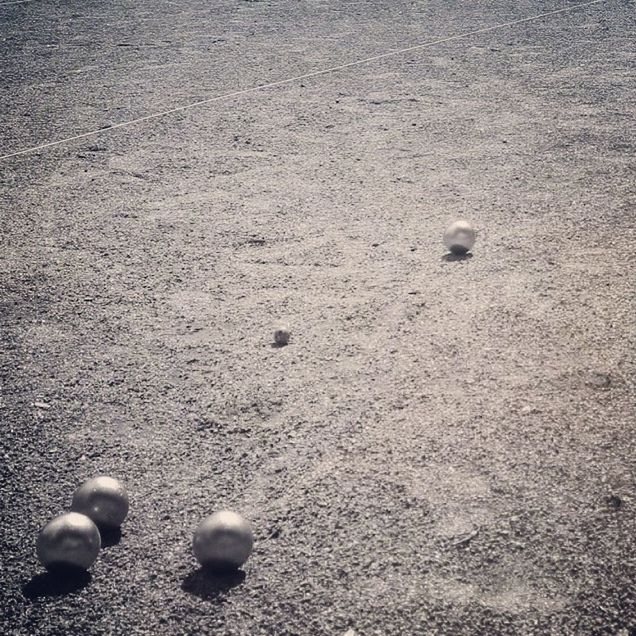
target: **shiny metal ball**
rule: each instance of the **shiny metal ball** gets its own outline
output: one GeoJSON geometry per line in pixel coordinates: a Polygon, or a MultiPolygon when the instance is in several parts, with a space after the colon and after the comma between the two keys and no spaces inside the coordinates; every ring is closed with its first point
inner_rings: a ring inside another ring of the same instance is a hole
{"type": "Polygon", "coordinates": [[[74,512],[70,512],[54,518],[40,531],[36,547],[38,559],[47,569],[52,570],[59,568],[78,568],[86,570],[94,563],[101,547],[101,539],[99,531],[94,522],[85,515],[74,512]]]}
{"type": "Polygon", "coordinates": [[[443,240],[444,244],[449,251],[454,254],[459,255],[465,254],[471,250],[475,243],[476,237],[476,232],[469,222],[462,220],[458,220],[451,224],[444,233],[443,240]]]}
{"type": "Polygon", "coordinates": [[[119,527],[126,518],[129,508],[129,499],[125,488],[119,480],[105,476],[100,476],[86,481],[78,487],[73,496],[71,510],[84,514],[91,518],[98,526],[114,528],[119,527]]]}
{"type": "Polygon", "coordinates": [[[274,330],[274,341],[277,345],[281,346],[289,344],[290,339],[290,330],[286,327],[281,326],[274,330]]]}
{"type": "Polygon", "coordinates": [[[250,525],[241,515],[230,511],[221,511],[213,514],[202,521],[194,533],[193,544],[193,551],[198,561],[205,567],[216,569],[236,569],[245,563],[251,553],[253,545],[253,535],[250,525]]]}

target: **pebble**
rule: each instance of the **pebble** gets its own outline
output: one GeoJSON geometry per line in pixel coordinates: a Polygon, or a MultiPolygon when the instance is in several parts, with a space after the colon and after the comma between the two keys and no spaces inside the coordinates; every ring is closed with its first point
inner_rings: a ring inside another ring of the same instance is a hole
{"type": "Polygon", "coordinates": [[[611,384],[611,378],[609,374],[602,372],[595,371],[588,374],[585,383],[588,386],[594,388],[608,388],[611,384]]]}

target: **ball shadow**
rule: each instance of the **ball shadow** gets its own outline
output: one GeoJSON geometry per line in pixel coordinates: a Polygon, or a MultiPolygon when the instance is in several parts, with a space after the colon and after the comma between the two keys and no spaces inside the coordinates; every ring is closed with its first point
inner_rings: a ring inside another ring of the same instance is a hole
{"type": "Polygon", "coordinates": [[[29,582],[22,587],[22,592],[24,597],[31,600],[43,597],[51,597],[67,595],[80,590],[88,586],[91,581],[91,575],[88,571],[76,568],[62,567],[54,568],[50,571],[34,575],[29,582]]]}
{"type": "Polygon", "coordinates": [[[271,343],[270,347],[273,349],[280,349],[285,347],[288,346],[289,343],[277,343],[273,342],[275,343],[271,343]]]}
{"type": "Polygon", "coordinates": [[[101,540],[101,548],[107,548],[112,547],[119,544],[121,540],[122,536],[122,532],[120,527],[104,527],[100,526],[99,528],[101,540]]]}
{"type": "Polygon", "coordinates": [[[462,253],[447,253],[442,256],[442,261],[446,262],[450,262],[465,261],[473,258],[473,254],[470,252],[460,254],[462,253]]]}
{"type": "Polygon", "coordinates": [[[217,600],[226,592],[240,585],[244,582],[246,575],[243,570],[220,570],[208,568],[201,568],[192,572],[183,579],[181,587],[187,593],[207,601],[213,601],[217,600]]]}

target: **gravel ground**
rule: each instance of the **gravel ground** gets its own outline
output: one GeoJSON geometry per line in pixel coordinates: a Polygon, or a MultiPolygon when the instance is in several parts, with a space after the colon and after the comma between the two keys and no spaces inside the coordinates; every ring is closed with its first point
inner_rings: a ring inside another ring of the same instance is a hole
{"type": "MultiPolygon", "coordinates": [[[[634,359],[635,41],[634,2],[610,1],[249,94],[0,162],[1,408],[0,633],[14,635],[287,634],[616,635],[636,634],[634,359]],[[129,487],[132,509],[121,536],[110,536],[89,576],[62,582],[44,574],[34,555],[37,532],[52,516],[68,509],[75,485],[96,473],[120,477],[129,487]],[[255,552],[242,573],[215,579],[199,572],[189,546],[199,519],[219,508],[233,508],[250,519],[256,534],[255,552]],[[471,218],[480,233],[472,259],[445,259],[440,236],[449,219],[471,218]],[[272,347],[272,332],[280,319],[294,332],[289,347],[272,347]]],[[[35,1],[0,5],[0,155],[219,94],[567,6],[569,1],[380,0],[119,2],[35,1]]]]}

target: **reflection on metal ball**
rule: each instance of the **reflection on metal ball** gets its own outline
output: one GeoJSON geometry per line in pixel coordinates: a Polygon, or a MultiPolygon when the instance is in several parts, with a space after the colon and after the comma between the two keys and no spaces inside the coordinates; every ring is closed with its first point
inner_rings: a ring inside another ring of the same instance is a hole
{"type": "Polygon", "coordinates": [[[460,220],[451,224],[444,233],[443,240],[444,244],[449,251],[454,254],[459,255],[465,254],[471,250],[475,243],[476,237],[476,232],[470,223],[466,221],[460,220]]]}
{"type": "Polygon", "coordinates": [[[41,531],[37,540],[37,555],[39,560],[47,569],[52,570],[59,568],[77,568],[86,570],[95,562],[101,546],[101,540],[98,528],[92,520],[85,515],[74,512],[70,512],[59,516],[50,521],[41,531]]]}
{"type": "Polygon", "coordinates": [[[234,569],[243,565],[251,553],[253,545],[253,535],[250,525],[241,515],[230,511],[221,511],[213,514],[202,521],[195,532],[193,542],[193,550],[196,558],[203,566],[215,569],[234,569]]]}
{"type": "Polygon", "coordinates": [[[84,514],[91,518],[98,526],[115,528],[120,526],[126,518],[129,507],[129,499],[126,490],[119,480],[110,477],[100,476],[86,481],[78,487],[73,496],[71,507],[73,511],[84,514]]]}

